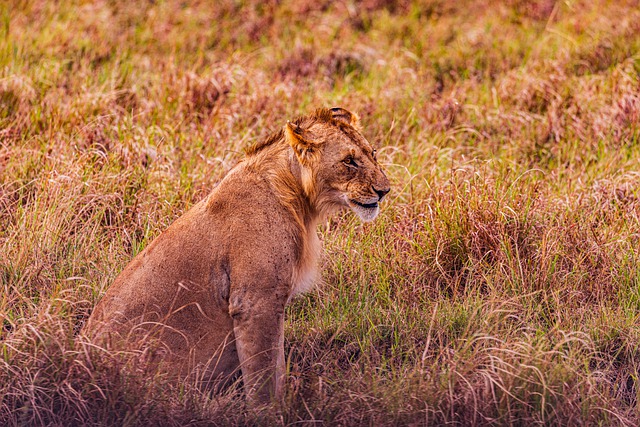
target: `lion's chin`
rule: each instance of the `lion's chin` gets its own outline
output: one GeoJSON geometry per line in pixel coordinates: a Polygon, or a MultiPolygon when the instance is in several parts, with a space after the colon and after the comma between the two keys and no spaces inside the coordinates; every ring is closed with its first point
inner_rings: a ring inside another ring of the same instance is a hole
{"type": "Polygon", "coordinates": [[[374,220],[378,215],[380,210],[378,203],[367,205],[352,203],[348,203],[352,211],[357,214],[360,219],[364,222],[368,222],[374,220]]]}

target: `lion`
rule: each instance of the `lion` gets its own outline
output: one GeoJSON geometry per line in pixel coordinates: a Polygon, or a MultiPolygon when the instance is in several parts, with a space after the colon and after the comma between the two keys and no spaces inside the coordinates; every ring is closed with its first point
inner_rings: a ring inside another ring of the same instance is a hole
{"type": "Polygon", "coordinates": [[[377,218],[380,203],[391,188],[389,181],[376,160],[376,152],[364,136],[357,115],[342,108],[321,109],[286,124],[283,129],[247,150],[245,158],[230,171],[205,199],[196,204],[155,239],[125,267],[96,306],[82,331],[94,343],[104,347],[124,349],[141,348],[153,341],[159,345],[154,357],[163,371],[181,380],[196,372],[199,385],[218,390],[239,372],[248,401],[262,404],[281,397],[285,370],[284,347],[284,307],[296,295],[309,290],[316,281],[321,245],[316,228],[328,215],[345,208],[352,209],[364,222],[377,218]]]}

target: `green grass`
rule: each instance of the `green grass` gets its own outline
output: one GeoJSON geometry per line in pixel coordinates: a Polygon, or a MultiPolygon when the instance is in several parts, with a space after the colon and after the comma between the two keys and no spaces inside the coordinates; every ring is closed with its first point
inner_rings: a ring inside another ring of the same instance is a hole
{"type": "Polygon", "coordinates": [[[0,407],[0,425],[231,425],[323,423],[327,425],[640,425],[638,377],[640,373],[640,11],[636,1],[460,1],[293,2],[223,1],[216,5],[175,1],[86,2],[26,0],[0,4],[0,407]],[[264,412],[247,411],[238,390],[219,397],[138,375],[116,355],[102,352],[74,337],[103,293],[129,260],[189,207],[206,195],[242,156],[242,149],[280,128],[289,119],[324,106],[341,106],[360,113],[367,137],[379,148],[379,157],[394,185],[378,221],[363,225],[349,213],[337,215],[320,228],[324,243],[323,282],[316,291],[296,299],[287,311],[286,342],[288,377],[284,402],[264,412]]]}

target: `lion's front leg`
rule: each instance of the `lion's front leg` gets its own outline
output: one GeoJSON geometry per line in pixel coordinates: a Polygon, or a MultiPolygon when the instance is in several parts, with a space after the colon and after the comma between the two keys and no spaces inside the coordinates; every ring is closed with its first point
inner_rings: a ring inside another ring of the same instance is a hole
{"type": "Polygon", "coordinates": [[[274,301],[270,302],[263,300],[260,307],[245,307],[241,304],[237,307],[230,307],[234,322],[234,331],[236,343],[245,390],[248,401],[254,404],[264,404],[281,397],[284,377],[284,304],[274,301]]]}

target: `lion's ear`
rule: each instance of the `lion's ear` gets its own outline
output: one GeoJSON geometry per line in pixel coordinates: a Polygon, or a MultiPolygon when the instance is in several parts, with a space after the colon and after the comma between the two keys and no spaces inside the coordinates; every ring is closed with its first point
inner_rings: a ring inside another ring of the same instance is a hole
{"type": "Polygon", "coordinates": [[[333,119],[340,121],[353,127],[361,131],[360,121],[358,115],[347,110],[343,108],[338,107],[330,109],[333,119]]]}
{"type": "Polygon", "coordinates": [[[309,164],[315,155],[315,144],[307,138],[306,131],[299,126],[288,121],[284,128],[285,139],[293,149],[300,163],[305,166],[309,164]]]}

